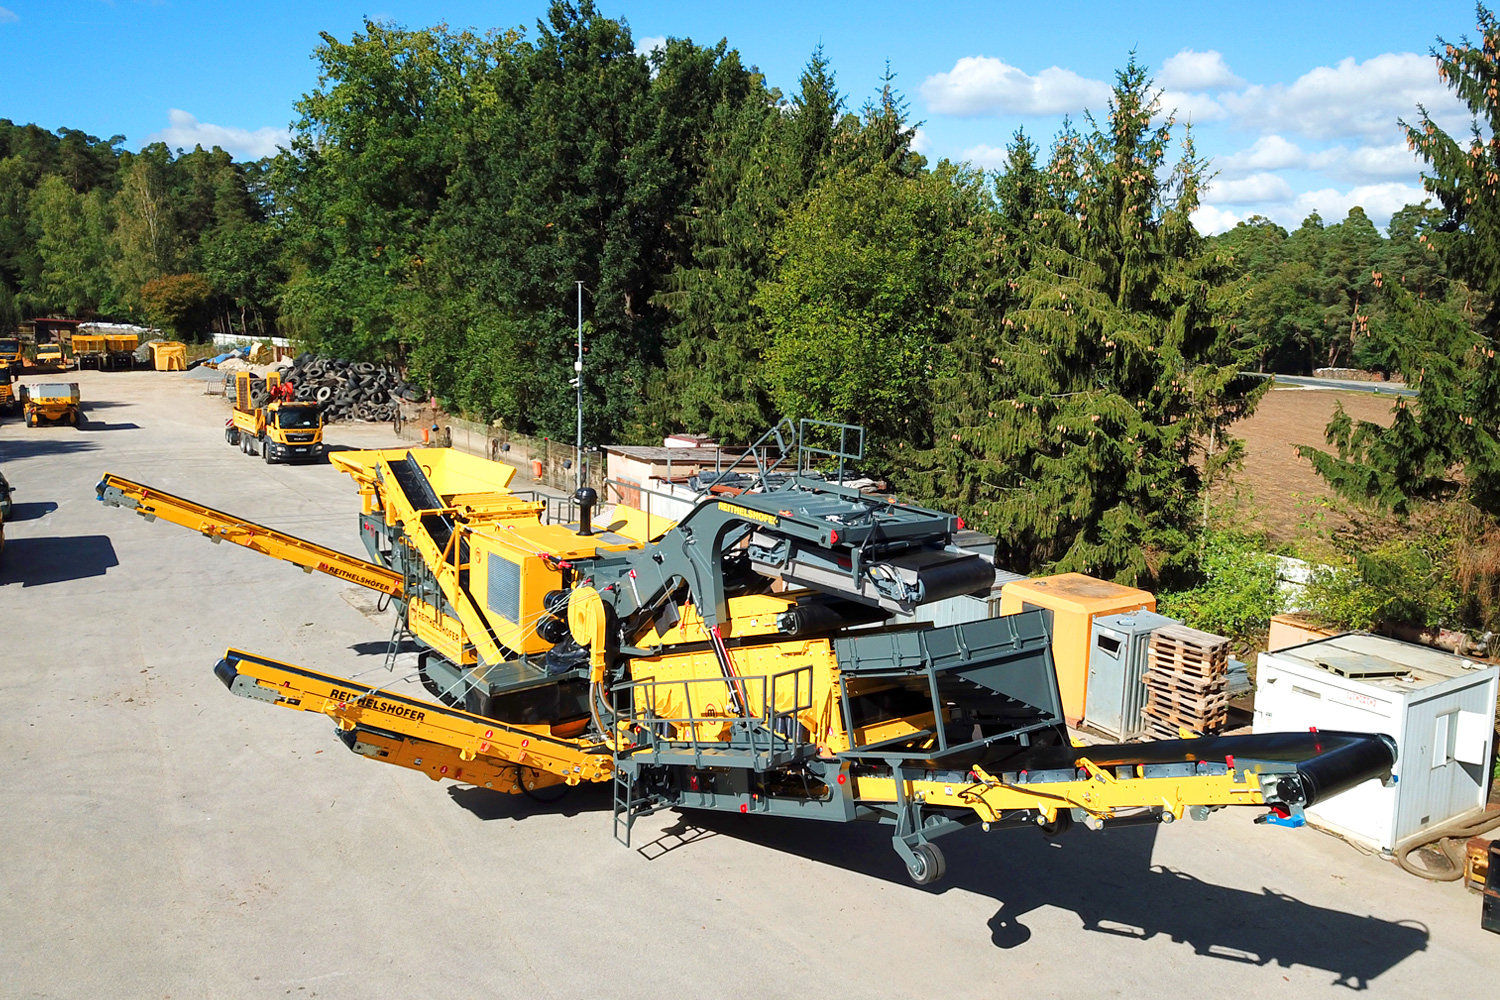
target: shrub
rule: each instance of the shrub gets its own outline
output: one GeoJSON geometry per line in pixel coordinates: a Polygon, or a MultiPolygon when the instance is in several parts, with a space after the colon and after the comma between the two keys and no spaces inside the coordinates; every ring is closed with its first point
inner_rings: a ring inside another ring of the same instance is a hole
{"type": "Polygon", "coordinates": [[[1266,552],[1267,541],[1263,536],[1232,530],[1211,530],[1206,536],[1200,564],[1203,582],[1190,590],[1159,594],[1159,612],[1182,620],[1190,626],[1242,641],[1263,635],[1268,631],[1270,617],[1283,610],[1284,598],[1278,587],[1275,557],[1266,552]]]}

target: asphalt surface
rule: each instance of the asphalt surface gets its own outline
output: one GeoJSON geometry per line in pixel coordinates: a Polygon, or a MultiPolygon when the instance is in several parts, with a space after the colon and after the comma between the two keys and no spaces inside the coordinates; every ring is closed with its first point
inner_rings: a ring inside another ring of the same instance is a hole
{"type": "MultiPolygon", "coordinates": [[[[1279,387],[1290,386],[1311,389],[1325,389],[1364,392],[1380,395],[1407,396],[1417,396],[1419,391],[1402,383],[1376,382],[1275,374],[1260,376],[1273,378],[1279,387]]],[[[1246,373],[1258,375],[1262,373],[1246,373]]]]}
{"type": "MultiPolygon", "coordinates": [[[[926,890],[909,884],[882,828],[668,812],[640,821],[633,850],[611,840],[608,790],[580,789],[554,804],[431,782],[421,774],[368,762],[343,749],[326,720],[229,696],[210,671],[228,645],[349,676],[389,679],[380,666],[392,623],[360,591],[95,501],[93,484],[108,470],[356,552],[358,497],[331,467],[268,467],[223,443],[224,403],[179,374],[79,374],[88,420],[81,430],[0,424],[0,463],[19,492],[0,567],[0,844],[0,997],[581,997],[662,994],[689,997],[879,997],[1340,996],[1355,987],[1374,997],[1482,996],[1500,970],[1500,939],[1479,929],[1479,898],[1456,886],[1422,882],[1323,833],[1256,827],[1248,810],[1165,827],[1072,832],[1054,844],[1029,831],[965,832],[944,840],[949,878],[926,890]]],[[[385,427],[334,429],[332,441],[364,447],[393,443],[385,427]]]]}

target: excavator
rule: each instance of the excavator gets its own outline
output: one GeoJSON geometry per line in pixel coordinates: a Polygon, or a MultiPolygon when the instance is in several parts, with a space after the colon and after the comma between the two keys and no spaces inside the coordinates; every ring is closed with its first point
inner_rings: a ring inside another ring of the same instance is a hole
{"type": "Polygon", "coordinates": [[[954,544],[961,518],[845,487],[845,463],[864,457],[859,428],[784,420],[746,453],[749,485],[732,493],[707,493],[676,523],[620,503],[596,525],[597,494],[579,489],[576,520],[552,524],[546,503],[510,491],[513,467],[439,448],[348,451],[330,456],[362,497],[358,531],[368,558],[355,557],[107,473],[96,487],[99,500],[370,589],[392,602],[399,618],[387,664],[403,640],[414,639],[423,697],[229,648],[213,670],[233,695],[327,717],[353,753],[443,779],[524,795],[586,783],[611,783],[614,837],[627,845],[638,817],[665,808],[885,824],[912,880],[927,885],[945,874],[940,837],[967,827],[1036,827],[1054,837],[1077,822],[1090,828],[1203,819],[1228,805],[1259,808],[1258,821],[1298,826],[1305,807],[1371,779],[1390,781],[1398,750],[1390,736],[1335,732],[1199,736],[1145,743],[1075,746],[1066,726],[1053,665],[1047,612],[1038,610],[941,628],[914,621],[918,606],[989,588],[996,570],[983,556],[954,544]]]}

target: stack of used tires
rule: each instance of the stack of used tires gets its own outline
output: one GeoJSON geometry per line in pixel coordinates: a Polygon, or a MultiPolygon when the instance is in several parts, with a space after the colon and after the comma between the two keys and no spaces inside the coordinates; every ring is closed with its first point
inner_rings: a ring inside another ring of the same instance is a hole
{"type": "MultiPolygon", "coordinates": [[[[282,382],[290,382],[294,389],[294,400],[322,403],[324,422],[345,420],[388,421],[396,416],[400,399],[417,400],[425,397],[418,387],[405,381],[391,367],[322,356],[310,352],[299,355],[281,374],[282,382]]],[[[266,395],[263,378],[252,381],[252,398],[259,406],[266,395]]]]}

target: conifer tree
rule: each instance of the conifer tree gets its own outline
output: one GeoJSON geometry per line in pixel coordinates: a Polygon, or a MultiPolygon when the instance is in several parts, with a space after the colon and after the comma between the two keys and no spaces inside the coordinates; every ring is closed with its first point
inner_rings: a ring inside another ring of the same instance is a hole
{"type": "Polygon", "coordinates": [[[1447,263],[1453,286],[1440,294],[1430,270],[1417,260],[1413,275],[1377,272],[1372,276],[1383,288],[1402,335],[1395,344],[1397,364],[1419,391],[1415,402],[1398,401],[1390,428],[1352,419],[1340,407],[1326,433],[1336,455],[1305,445],[1300,451],[1339,493],[1377,506],[1403,512],[1414,498],[1436,498],[1459,492],[1488,518],[1500,515],[1500,367],[1497,361],[1500,288],[1500,24],[1486,8],[1478,8],[1480,39],[1452,44],[1439,40],[1436,71],[1474,115],[1474,128],[1466,142],[1448,135],[1424,109],[1416,124],[1403,123],[1410,147],[1428,163],[1423,184],[1439,200],[1444,219],[1418,237],[1447,263]]]}
{"type": "Polygon", "coordinates": [[[1118,75],[1106,122],[1090,119],[1086,135],[1065,127],[1053,148],[1042,187],[1034,173],[1029,145],[1018,138],[999,186],[1006,234],[993,258],[998,286],[988,298],[1001,309],[972,330],[975,351],[951,394],[960,404],[939,410],[934,448],[919,455],[912,478],[915,491],[938,499],[958,487],[962,507],[974,524],[998,536],[997,559],[1014,570],[1082,571],[1136,584],[1171,582],[1190,570],[1205,481],[1240,453],[1226,428],[1251,409],[1261,389],[1237,373],[1249,359],[1234,343],[1223,313],[1223,289],[1230,279],[1227,256],[1207,252],[1190,219],[1205,177],[1188,134],[1169,178],[1161,177],[1175,127],[1135,58],[1118,75]]]}

